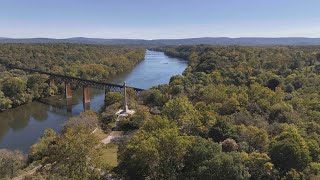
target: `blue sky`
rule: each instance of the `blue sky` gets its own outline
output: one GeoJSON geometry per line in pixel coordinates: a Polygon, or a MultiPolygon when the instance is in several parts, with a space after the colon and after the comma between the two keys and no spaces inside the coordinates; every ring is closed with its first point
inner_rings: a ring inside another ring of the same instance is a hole
{"type": "Polygon", "coordinates": [[[57,38],[80,37],[105,38],[133,38],[146,39],[204,37],[313,37],[320,37],[320,0],[0,0],[0,37],[24,38],[31,37],[44,37],[57,38]]]}

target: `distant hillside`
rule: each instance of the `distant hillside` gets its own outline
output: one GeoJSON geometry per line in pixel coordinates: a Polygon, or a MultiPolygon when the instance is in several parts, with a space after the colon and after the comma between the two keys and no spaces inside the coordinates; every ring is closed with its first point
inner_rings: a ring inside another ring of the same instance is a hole
{"type": "Polygon", "coordinates": [[[0,38],[0,43],[70,43],[93,44],[120,45],[126,45],[124,44],[133,45],[195,45],[199,44],[218,45],[320,45],[320,38],[305,38],[299,37],[277,38],[232,38],[222,37],[212,38],[208,37],[202,38],[177,39],[158,39],[154,40],[132,39],[113,39],[91,38],[78,37],[72,38],[62,39],[40,38],[13,39],[13,38],[0,38]]]}

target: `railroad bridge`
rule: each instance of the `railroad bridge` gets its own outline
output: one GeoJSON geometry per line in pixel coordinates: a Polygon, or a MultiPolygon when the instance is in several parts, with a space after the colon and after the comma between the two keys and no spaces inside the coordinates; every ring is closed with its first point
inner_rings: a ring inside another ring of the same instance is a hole
{"type": "Polygon", "coordinates": [[[125,83],[122,85],[115,84],[90,80],[75,77],[46,72],[34,69],[30,69],[26,68],[11,66],[5,66],[9,69],[16,69],[24,71],[28,73],[36,73],[48,75],[50,84],[54,84],[58,81],[59,82],[64,82],[65,86],[65,97],[67,101],[66,101],[68,106],[71,105],[72,94],[71,85],[72,84],[77,85],[78,87],[82,86],[83,88],[83,99],[84,107],[86,107],[90,102],[90,88],[94,88],[101,89],[105,90],[105,98],[108,92],[119,92],[119,93],[123,92],[124,96],[124,105],[123,110],[126,111],[128,110],[127,105],[126,92],[126,88],[130,88],[134,90],[137,94],[142,91],[145,89],[143,89],[127,86],[125,83]]]}

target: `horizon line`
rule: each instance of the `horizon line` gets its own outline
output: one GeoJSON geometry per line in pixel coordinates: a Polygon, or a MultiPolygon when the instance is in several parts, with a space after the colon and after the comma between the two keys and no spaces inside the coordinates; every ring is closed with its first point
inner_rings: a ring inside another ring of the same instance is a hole
{"type": "Polygon", "coordinates": [[[242,38],[254,38],[269,39],[284,38],[282,39],[291,38],[312,39],[320,39],[320,37],[312,37],[294,36],[287,36],[289,37],[283,36],[268,37],[264,36],[249,36],[231,37],[222,36],[212,37],[195,37],[177,38],[157,38],[153,39],[135,38],[112,38],[94,37],[81,37],[83,36],[76,37],[78,36],[72,37],[61,38],[53,37],[16,37],[18,38],[10,37],[4,37],[0,36],[0,39],[14,39],[18,40],[25,39],[45,39],[62,40],[73,39],[77,38],[90,39],[112,40],[143,40],[147,41],[158,40],[175,40],[192,39],[196,39],[213,38],[211,39],[218,38],[239,39],[242,38]]]}

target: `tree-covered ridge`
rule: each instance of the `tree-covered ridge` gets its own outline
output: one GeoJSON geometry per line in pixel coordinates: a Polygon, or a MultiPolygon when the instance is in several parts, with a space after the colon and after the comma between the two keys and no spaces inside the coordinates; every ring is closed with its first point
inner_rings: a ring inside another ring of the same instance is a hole
{"type": "Polygon", "coordinates": [[[0,44],[0,60],[1,64],[30,68],[66,75],[99,80],[108,78],[111,76],[129,69],[144,58],[145,49],[143,48],[124,46],[85,45],[76,44],[0,44]]]}
{"type": "Polygon", "coordinates": [[[0,44],[0,110],[7,109],[13,106],[17,106],[38,98],[61,92],[64,88],[53,85],[49,86],[48,79],[45,75],[32,74],[28,75],[21,71],[17,70],[10,70],[5,68],[5,65],[13,65],[13,66],[29,68],[65,75],[102,81],[106,81],[110,77],[130,69],[144,58],[145,48],[122,46],[85,45],[75,44],[0,44]]]}
{"type": "MultiPolygon", "coordinates": [[[[320,47],[249,47],[231,46],[227,47],[219,46],[188,46],[184,47],[163,49],[167,54],[186,58],[190,60],[190,65],[185,72],[185,76],[179,76],[172,78],[172,84],[177,88],[181,85],[184,87],[183,91],[194,100],[201,100],[208,104],[213,101],[207,98],[218,98],[220,95],[212,91],[222,91],[227,88],[232,88],[237,97],[242,94],[238,91],[244,91],[248,100],[246,109],[252,113],[263,115],[270,112],[273,108],[286,108],[295,117],[277,117],[276,114],[269,114],[269,122],[277,121],[280,122],[291,122],[295,120],[301,122],[299,118],[311,121],[319,122],[320,118],[319,100],[320,86],[319,82],[320,66],[320,47]],[[212,89],[210,93],[208,89],[212,89]]],[[[220,103],[225,101],[228,99],[220,99],[220,103]]],[[[232,91],[226,94],[232,95],[232,91]]],[[[243,103],[241,108],[245,107],[243,103]]],[[[220,113],[228,113],[220,111],[220,113]]],[[[242,101],[238,100],[239,104],[242,101]]]]}
{"type": "Polygon", "coordinates": [[[189,65],[183,75],[172,77],[168,85],[162,85],[143,94],[143,103],[149,107],[152,113],[161,115],[144,123],[137,134],[124,146],[126,150],[119,152],[120,162],[118,171],[123,178],[134,179],[141,177],[155,179],[165,179],[171,177],[197,179],[318,179],[320,174],[320,105],[320,90],[319,86],[320,78],[320,47],[250,47],[228,46],[176,46],[157,49],[163,51],[170,55],[184,58],[189,60],[189,65]],[[150,129],[152,122],[155,126],[150,129]]]}

